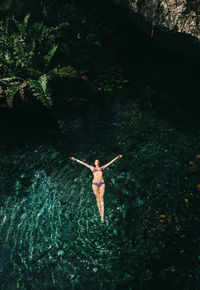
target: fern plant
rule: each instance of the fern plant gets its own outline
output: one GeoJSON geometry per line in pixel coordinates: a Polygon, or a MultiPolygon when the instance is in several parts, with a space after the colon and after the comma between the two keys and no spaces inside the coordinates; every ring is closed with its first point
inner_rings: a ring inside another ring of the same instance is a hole
{"type": "Polygon", "coordinates": [[[40,23],[30,23],[30,15],[27,15],[22,22],[20,22],[13,18],[9,18],[4,22],[0,28],[0,94],[0,98],[4,98],[8,106],[12,107],[15,94],[26,87],[28,87],[34,97],[35,97],[46,106],[51,107],[53,103],[53,99],[51,93],[51,89],[49,83],[54,77],[66,77],[73,78],[77,77],[78,73],[72,66],[68,65],[61,67],[61,65],[57,65],[54,60],[58,47],[58,43],[56,43],[56,34],[55,32],[56,28],[49,28],[40,23]]]}

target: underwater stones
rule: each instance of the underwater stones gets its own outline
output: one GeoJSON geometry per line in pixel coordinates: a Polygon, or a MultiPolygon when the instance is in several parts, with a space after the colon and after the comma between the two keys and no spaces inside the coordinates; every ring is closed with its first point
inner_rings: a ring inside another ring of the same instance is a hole
{"type": "Polygon", "coordinates": [[[63,256],[64,255],[64,251],[60,250],[58,252],[58,256],[63,256]]]}
{"type": "Polygon", "coordinates": [[[65,195],[61,196],[61,198],[59,200],[59,201],[62,205],[66,205],[67,203],[67,199],[65,195]]]}

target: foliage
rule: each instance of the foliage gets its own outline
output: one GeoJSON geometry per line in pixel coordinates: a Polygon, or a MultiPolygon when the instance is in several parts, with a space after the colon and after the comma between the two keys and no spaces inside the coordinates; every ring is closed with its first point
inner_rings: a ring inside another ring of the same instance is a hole
{"type": "MultiPolygon", "coordinates": [[[[10,78],[12,73],[14,79],[6,82],[1,90],[8,101],[8,105],[12,104],[13,97],[17,91],[24,88],[25,81],[28,81],[29,90],[27,90],[42,102],[49,107],[56,104],[62,107],[71,102],[81,102],[102,94],[110,94],[117,88],[121,89],[129,81],[125,79],[123,70],[116,57],[113,44],[117,46],[120,42],[116,25],[107,21],[110,15],[104,2],[102,11],[94,7],[88,10],[84,8],[76,3],[62,1],[59,6],[55,1],[36,1],[36,6],[30,10],[28,7],[32,7],[30,0],[24,5],[15,6],[13,0],[8,3],[1,2],[1,9],[9,12],[10,18],[5,17],[1,28],[2,36],[0,43],[1,50],[2,52],[0,58],[6,60],[1,70],[5,78],[10,78]],[[66,71],[65,75],[61,66],[61,62],[66,71]],[[8,86],[12,88],[7,90],[8,86]]],[[[120,12],[114,7],[110,8],[115,19],[120,12]]]]}
{"type": "Polygon", "coordinates": [[[1,89],[1,98],[6,98],[7,104],[12,107],[15,94],[21,89],[28,87],[33,95],[35,97],[45,105],[49,107],[52,105],[52,98],[49,85],[49,81],[56,76],[63,77],[76,77],[77,71],[70,66],[61,67],[60,65],[56,65],[54,62],[55,55],[58,48],[53,30],[52,28],[48,28],[41,24],[37,23],[33,24],[29,23],[29,15],[27,15],[22,22],[20,22],[13,18],[6,19],[1,28],[0,47],[1,47],[0,56],[1,68],[0,66],[1,77],[0,81],[1,89]]]}

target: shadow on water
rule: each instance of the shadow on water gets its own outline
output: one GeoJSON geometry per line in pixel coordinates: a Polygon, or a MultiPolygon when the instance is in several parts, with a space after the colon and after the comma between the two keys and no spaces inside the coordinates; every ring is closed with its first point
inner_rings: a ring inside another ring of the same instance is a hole
{"type": "Polygon", "coordinates": [[[0,108],[0,133],[1,143],[5,143],[8,147],[13,148],[21,144],[23,146],[25,142],[30,141],[35,142],[40,142],[45,141],[45,139],[51,138],[51,131],[58,129],[55,118],[53,116],[46,107],[39,105],[33,105],[25,104],[21,101],[18,107],[10,108],[0,108]]]}

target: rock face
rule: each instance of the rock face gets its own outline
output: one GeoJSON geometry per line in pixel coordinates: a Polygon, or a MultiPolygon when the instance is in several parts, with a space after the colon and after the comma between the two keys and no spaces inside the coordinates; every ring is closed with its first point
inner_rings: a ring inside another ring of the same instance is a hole
{"type": "Polygon", "coordinates": [[[143,31],[166,47],[172,50],[186,54],[196,58],[200,60],[199,52],[200,46],[200,0],[114,0],[119,4],[128,7],[129,11],[133,11],[133,17],[136,23],[140,28],[143,31]]]}

